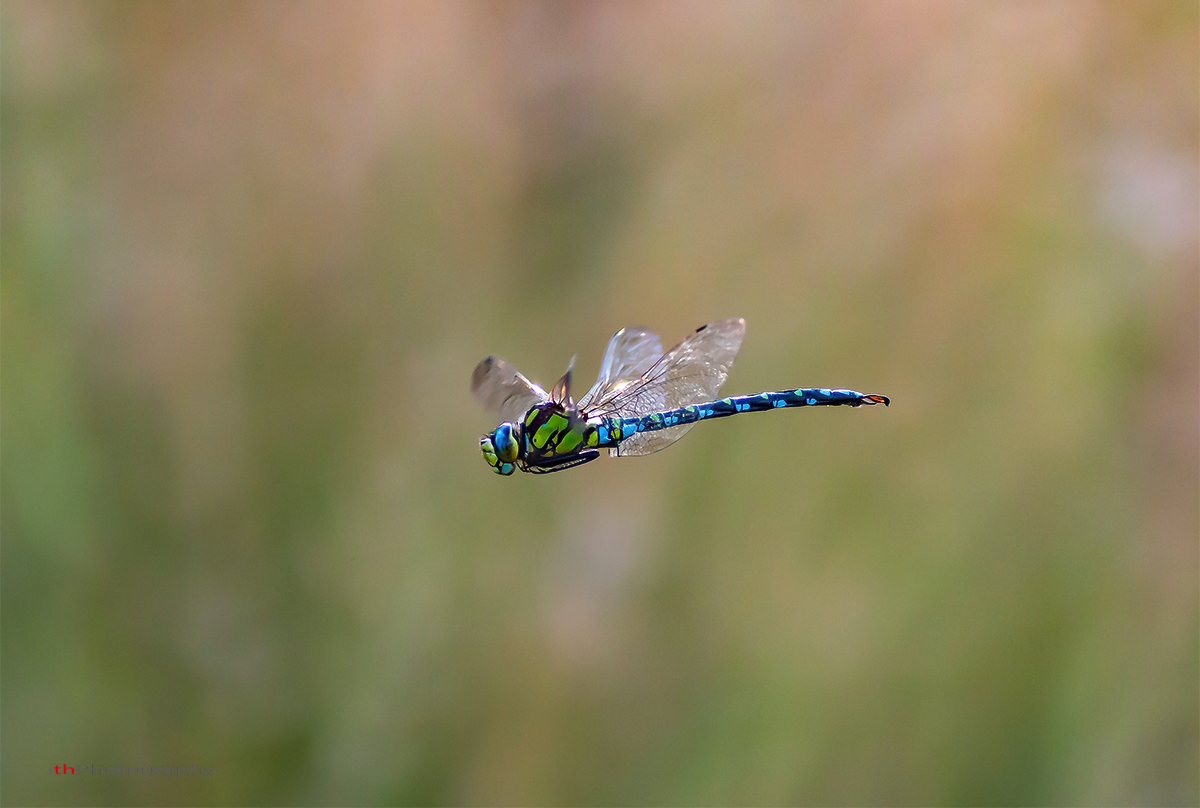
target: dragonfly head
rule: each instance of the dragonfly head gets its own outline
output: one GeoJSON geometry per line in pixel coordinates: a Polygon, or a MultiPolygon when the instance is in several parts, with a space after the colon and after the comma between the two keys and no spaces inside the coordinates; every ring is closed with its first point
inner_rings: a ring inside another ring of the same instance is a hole
{"type": "Polygon", "coordinates": [[[517,435],[515,426],[511,423],[505,421],[491,433],[483,437],[480,442],[480,448],[485,460],[497,474],[505,476],[511,475],[515,469],[514,463],[518,457],[520,444],[517,435]]]}

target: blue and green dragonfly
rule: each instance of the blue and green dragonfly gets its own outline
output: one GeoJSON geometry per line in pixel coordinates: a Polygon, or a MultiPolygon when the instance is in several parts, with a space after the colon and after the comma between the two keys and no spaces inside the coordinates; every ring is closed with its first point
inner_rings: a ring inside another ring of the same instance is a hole
{"type": "Polygon", "coordinates": [[[745,320],[737,317],[704,325],[664,354],[659,336],[641,327],[627,327],[617,332],[609,342],[596,383],[577,403],[571,396],[571,366],[548,393],[499,357],[491,356],[478,363],[472,375],[472,390],[479,403],[502,418],[502,423],[479,442],[487,464],[499,475],[510,475],[517,469],[533,473],[551,473],[594,461],[605,447],[612,456],[651,455],[675,442],[699,421],[745,413],[800,406],[889,404],[888,397],[845,389],[805,388],[717,399],[717,393],[727,377],[745,334],[745,320]]]}

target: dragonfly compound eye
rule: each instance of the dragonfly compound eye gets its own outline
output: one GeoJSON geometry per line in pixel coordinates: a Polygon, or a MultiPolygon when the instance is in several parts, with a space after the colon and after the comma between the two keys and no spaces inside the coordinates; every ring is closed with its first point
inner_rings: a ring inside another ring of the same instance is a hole
{"type": "Polygon", "coordinates": [[[517,459],[519,451],[519,445],[514,427],[511,423],[504,422],[492,433],[492,440],[497,457],[505,463],[512,463],[517,459]]]}

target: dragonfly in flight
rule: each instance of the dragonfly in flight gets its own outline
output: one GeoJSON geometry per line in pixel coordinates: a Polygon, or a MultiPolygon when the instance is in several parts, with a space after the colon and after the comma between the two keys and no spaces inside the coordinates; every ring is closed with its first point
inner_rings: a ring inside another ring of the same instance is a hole
{"type": "Polygon", "coordinates": [[[745,335],[745,320],[737,318],[710,323],[699,328],[664,354],[659,336],[642,327],[627,327],[617,332],[609,342],[596,383],[578,402],[571,397],[571,366],[548,393],[501,358],[491,355],[477,365],[472,376],[472,391],[479,402],[503,421],[479,442],[486,463],[498,474],[508,476],[518,469],[532,473],[556,472],[591,462],[607,447],[612,456],[648,455],[670,446],[700,421],[745,413],[793,407],[831,405],[859,406],[891,403],[886,396],[834,388],[802,388],[717,399],[745,335]]]}

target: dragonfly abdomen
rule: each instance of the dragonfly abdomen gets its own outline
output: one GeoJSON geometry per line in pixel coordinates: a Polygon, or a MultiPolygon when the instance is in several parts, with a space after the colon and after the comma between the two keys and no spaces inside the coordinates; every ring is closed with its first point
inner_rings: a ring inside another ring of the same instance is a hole
{"type": "Polygon", "coordinates": [[[843,389],[817,388],[801,388],[793,390],[769,392],[728,398],[651,414],[635,418],[607,418],[595,425],[596,441],[587,440],[588,445],[600,448],[616,446],[622,441],[640,432],[651,432],[701,421],[744,413],[805,406],[858,406],[889,403],[888,397],[843,389]]]}

